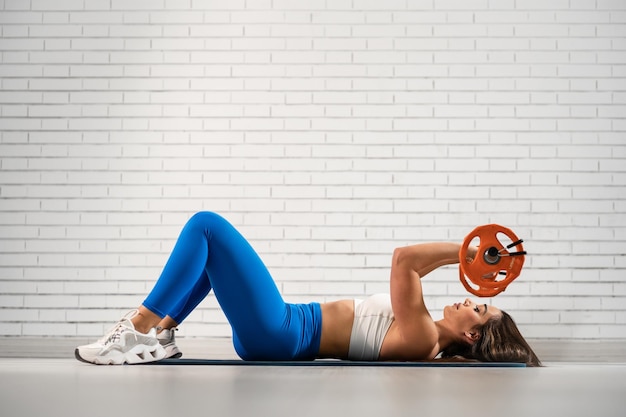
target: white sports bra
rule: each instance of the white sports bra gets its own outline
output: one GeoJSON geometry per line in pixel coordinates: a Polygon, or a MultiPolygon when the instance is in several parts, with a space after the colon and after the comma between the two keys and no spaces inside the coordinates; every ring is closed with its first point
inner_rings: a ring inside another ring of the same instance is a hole
{"type": "Polygon", "coordinates": [[[355,299],[355,313],[349,346],[348,359],[353,360],[377,360],[385,337],[394,319],[390,298],[390,294],[376,294],[364,300],[355,299]]]}

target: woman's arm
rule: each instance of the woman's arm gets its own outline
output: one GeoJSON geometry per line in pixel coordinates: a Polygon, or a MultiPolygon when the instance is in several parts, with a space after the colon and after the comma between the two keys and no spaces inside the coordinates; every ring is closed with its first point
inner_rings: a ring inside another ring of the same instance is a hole
{"type": "MultiPolygon", "coordinates": [[[[459,263],[459,252],[461,245],[456,243],[436,242],[415,245],[398,248],[394,251],[391,270],[390,285],[391,299],[394,315],[402,337],[408,343],[423,341],[426,336],[437,336],[430,334],[433,330],[432,320],[424,302],[421,282],[421,278],[440,266],[459,263]]],[[[470,248],[468,256],[475,256],[475,248],[470,248]]]]}
{"type": "Polygon", "coordinates": [[[435,242],[408,246],[395,249],[393,254],[391,271],[390,284],[391,299],[395,317],[400,323],[404,319],[414,319],[416,311],[428,314],[424,303],[420,279],[438,267],[459,262],[458,256],[460,245],[455,243],[435,242]]]}
{"type": "Polygon", "coordinates": [[[459,262],[459,252],[461,245],[456,243],[438,242],[430,243],[420,244],[399,248],[394,251],[394,257],[396,254],[400,257],[397,260],[406,264],[406,266],[416,272],[421,278],[439,267],[450,264],[454,264],[459,262]]]}

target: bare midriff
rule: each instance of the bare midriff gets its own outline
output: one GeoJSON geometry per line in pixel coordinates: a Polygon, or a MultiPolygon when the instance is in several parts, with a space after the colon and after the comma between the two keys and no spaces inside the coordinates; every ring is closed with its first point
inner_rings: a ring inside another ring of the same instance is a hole
{"type": "Polygon", "coordinates": [[[322,332],[318,357],[323,358],[336,358],[343,359],[347,358],[354,316],[354,300],[341,300],[321,304],[322,318],[322,332]]]}

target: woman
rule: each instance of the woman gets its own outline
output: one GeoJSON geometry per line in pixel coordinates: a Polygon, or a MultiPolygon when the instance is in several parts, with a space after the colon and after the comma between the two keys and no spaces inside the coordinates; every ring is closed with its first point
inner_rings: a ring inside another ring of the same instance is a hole
{"type": "MultiPolygon", "coordinates": [[[[484,361],[512,361],[534,366],[540,365],[539,360],[519,332],[509,315],[494,307],[468,300],[444,308],[443,319],[434,322],[425,306],[420,278],[442,265],[458,263],[459,243],[426,243],[396,249],[393,253],[390,282],[390,295],[376,295],[364,300],[343,300],[325,303],[289,304],[284,302],[272,278],[261,260],[243,236],[222,217],[212,212],[201,212],[194,215],[184,227],[158,281],[141,306],[129,316],[125,317],[105,336],[96,343],[78,347],[74,353],[79,360],[99,364],[143,363],[181,355],[173,341],[173,331],[212,289],[232,328],[234,348],[243,360],[312,360],[316,358],[334,358],[356,360],[393,360],[408,361],[433,359],[441,352],[443,357],[457,356],[484,361]]],[[[471,248],[469,256],[475,256],[476,248],[471,248]]]]}

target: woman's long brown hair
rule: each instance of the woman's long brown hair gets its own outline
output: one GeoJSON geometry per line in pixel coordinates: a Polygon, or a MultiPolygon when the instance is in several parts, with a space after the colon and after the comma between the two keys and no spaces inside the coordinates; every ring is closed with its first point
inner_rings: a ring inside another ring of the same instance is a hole
{"type": "Polygon", "coordinates": [[[457,344],[450,346],[442,352],[442,358],[447,358],[462,357],[468,359],[472,359],[484,362],[509,362],[524,363],[528,366],[541,366],[541,362],[530,346],[521,334],[517,326],[511,316],[502,310],[502,316],[497,316],[492,318],[479,329],[480,337],[473,345],[457,344]]]}

